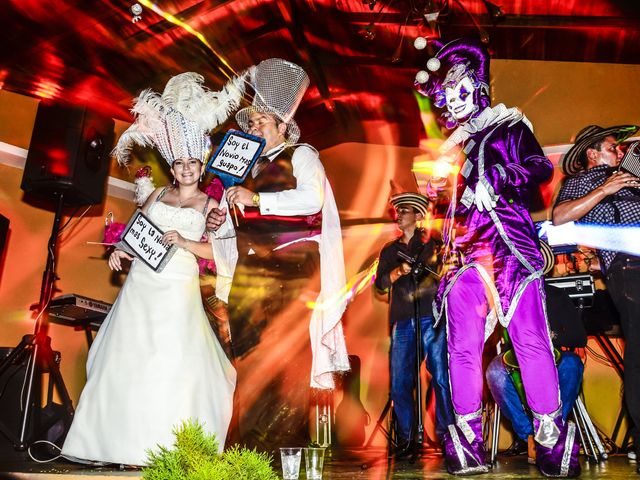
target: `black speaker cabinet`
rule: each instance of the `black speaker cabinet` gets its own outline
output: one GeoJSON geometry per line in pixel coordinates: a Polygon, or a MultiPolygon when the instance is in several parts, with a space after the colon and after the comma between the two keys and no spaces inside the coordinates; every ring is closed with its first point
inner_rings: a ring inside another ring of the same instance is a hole
{"type": "MultiPolygon", "coordinates": [[[[12,363],[5,365],[5,369],[0,375],[0,472],[2,469],[2,463],[8,461],[28,460],[27,454],[17,450],[16,445],[20,434],[22,413],[24,406],[25,373],[29,359],[29,351],[25,350],[12,363]]],[[[26,438],[32,440],[47,440],[61,447],[63,443],[71,423],[71,416],[62,405],[46,398],[49,394],[46,385],[36,385],[35,398],[41,406],[44,399],[47,403],[41,407],[32,409],[26,428],[26,438]]],[[[47,444],[35,444],[31,449],[36,458],[44,459],[55,457],[59,451],[47,444]]],[[[8,347],[0,347],[0,362],[4,361],[13,349],[8,347]]],[[[59,356],[59,352],[52,353],[59,356]]]]}
{"type": "Polygon", "coordinates": [[[40,103],[37,113],[31,141],[25,165],[21,188],[27,193],[46,199],[53,199],[60,194],[64,194],[64,204],[74,206],[100,204],[104,196],[105,184],[109,169],[111,150],[114,138],[114,119],[103,117],[86,108],[52,104],[40,103]]]}

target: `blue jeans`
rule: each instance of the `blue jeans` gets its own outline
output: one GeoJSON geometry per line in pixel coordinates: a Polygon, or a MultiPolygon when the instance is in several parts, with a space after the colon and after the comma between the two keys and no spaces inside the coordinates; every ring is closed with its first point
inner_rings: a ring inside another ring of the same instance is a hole
{"type": "MultiPolygon", "coordinates": [[[[488,386],[494,399],[500,408],[505,417],[510,420],[514,431],[519,438],[526,441],[528,436],[534,434],[531,420],[523,406],[514,384],[502,360],[502,355],[499,355],[490,362],[486,374],[488,386]]],[[[560,394],[562,405],[562,416],[565,421],[573,408],[582,381],[584,366],[578,355],[572,352],[561,352],[560,362],[557,367],[558,371],[560,394]]]]}
{"type": "MultiPolygon", "coordinates": [[[[390,362],[391,366],[391,395],[398,424],[398,434],[401,442],[411,439],[416,431],[415,426],[415,418],[414,393],[416,381],[416,343],[415,338],[416,332],[414,319],[398,321],[393,326],[391,334],[390,362]]],[[[436,399],[436,431],[440,439],[446,430],[447,425],[454,423],[453,410],[450,396],[445,328],[441,324],[434,330],[432,316],[421,317],[422,348],[423,360],[426,355],[426,367],[431,375],[436,399]]]]}

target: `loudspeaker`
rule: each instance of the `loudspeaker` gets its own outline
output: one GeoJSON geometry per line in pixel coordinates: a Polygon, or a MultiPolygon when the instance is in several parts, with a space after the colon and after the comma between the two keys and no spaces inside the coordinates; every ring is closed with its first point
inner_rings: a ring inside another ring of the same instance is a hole
{"type": "Polygon", "coordinates": [[[110,153],[114,138],[114,119],[103,117],[85,107],[78,107],[55,104],[49,104],[41,102],[38,107],[33,133],[25,165],[21,188],[27,193],[46,199],[54,199],[57,195],[62,194],[66,205],[76,206],[101,203],[104,195],[105,181],[108,174],[110,162],[110,153]]]}
{"type": "MultiPolygon", "coordinates": [[[[25,375],[29,358],[29,351],[25,349],[0,375],[0,462],[24,460],[28,458],[27,454],[16,449],[13,437],[18,438],[21,426],[20,421],[22,412],[25,407],[24,403],[25,375]]],[[[47,440],[61,448],[71,423],[71,418],[62,405],[47,398],[45,405],[34,409],[30,415],[26,430],[29,438],[33,435],[34,431],[44,428],[35,440],[47,440]]],[[[56,449],[46,444],[39,444],[32,447],[32,452],[38,459],[51,458],[57,455],[56,449]]],[[[0,347],[0,362],[4,361],[13,350],[9,347],[0,347]]],[[[46,389],[43,393],[42,388],[47,388],[46,384],[42,386],[36,386],[37,392],[36,399],[40,402],[42,394],[48,395],[46,389]]],[[[52,352],[59,357],[59,352],[52,352]]]]}

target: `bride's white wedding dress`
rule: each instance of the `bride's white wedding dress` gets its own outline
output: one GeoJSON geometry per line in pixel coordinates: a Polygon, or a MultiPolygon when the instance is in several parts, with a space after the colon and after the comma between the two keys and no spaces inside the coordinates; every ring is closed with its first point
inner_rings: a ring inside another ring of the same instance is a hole
{"type": "MultiPolygon", "coordinates": [[[[97,335],[89,352],[87,363],[87,382],[82,392],[74,419],[62,450],[63,455],[80,459],[144,466],[147,457],[145,451],[159,444],[169,447],[174,443],[172,428],[188,418],[200,421],[208,432],[215,433],[222,449],[231,417],[236,374],[210,327],[202,305],[196,258],[185,250],[179,248],[161,273],[156,273],[139,260],[134,260],[126,281],[97,335]]],[[[199,241],[205,227],[205,216],[193,208],[178,208],[156,201],[149,206],[148,217],[164,231],[177,230],[184,238],[199,241]]]]}

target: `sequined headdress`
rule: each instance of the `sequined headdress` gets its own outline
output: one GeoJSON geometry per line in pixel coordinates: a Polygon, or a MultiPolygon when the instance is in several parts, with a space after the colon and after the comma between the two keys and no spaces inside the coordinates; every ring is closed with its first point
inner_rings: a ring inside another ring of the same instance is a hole
{"type": "Polygon", "coordinates": [[[149,89],[142,91],[135,101],[132,111],[136,120],[121,136],[112,153],[121,165],[127,164],[134,144],[149,147],[156,147],[170,166],[176,159],[195,158],[204,162],[210,151],[210,142],[208,134],[215,127],[226,120],[232,111],[237,108],[243,95],[246,73],[229,81],[221,91],[216,92],[208,90],[203,84],[204,77],[191,71],[171,77],[161,95],[149,89]]]}
{"type": "Polygon", "coordinates": [[[255,112],[269,113],[276,116],[288,126],[285,135],[288,143],[294,143],[300,138],[300,130],[293,117],[310,83],[309,77],[301,67],[291,62],[277,58],[272,58],[260,62],[255,69],[255,75],[251,82],[255,92],[253,101],[251,106],[242,109],[237,112],[235,117],[242,130],[246,132],[250,129],[248,124],[250,115],[255,112]]]}

